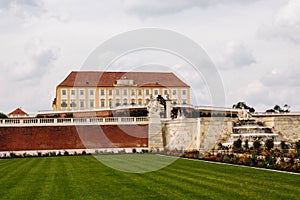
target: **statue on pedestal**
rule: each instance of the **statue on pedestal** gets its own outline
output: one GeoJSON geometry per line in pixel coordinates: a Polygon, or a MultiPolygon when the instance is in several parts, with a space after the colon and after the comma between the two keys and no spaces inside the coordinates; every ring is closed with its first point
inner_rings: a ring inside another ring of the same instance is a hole
{"type": "Polygon", "coordinates": [[[247,120],[251,119],[252,115],[251,117],[250,113],[245,109],[243,107],[241,112],[239,112],[238,116],[240,120],[247,120]]]}
{"type": "Polygon", "coordinates": [[[148,114],[149,117],[156,115],[159,115],[160,111],[158,103],[158,101],[151,97],[153,96],[151,94],[150,99],[150,100],[147,106],[147,109],[149,113],[148,114]]]}

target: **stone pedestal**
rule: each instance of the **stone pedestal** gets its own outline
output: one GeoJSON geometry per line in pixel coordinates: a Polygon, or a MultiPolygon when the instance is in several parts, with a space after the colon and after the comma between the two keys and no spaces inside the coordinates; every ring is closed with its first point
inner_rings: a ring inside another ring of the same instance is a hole
{"type": "Polygon", "coordinates": [[[171,118],[171,108],[172,110],[171,105],[171,101],[170,100],[166,100],[166,118],[169,119],[171,118]]]}
{"type": "Polygon", "coordinates": [[[150,118],[149,120],[148,141],[148,145],[149,151],[155,152],[164,150],[163,149],[163,145],[162,132],[162,127],[160,118],[159,114],[152,114],[148,117],[150,118]]]}

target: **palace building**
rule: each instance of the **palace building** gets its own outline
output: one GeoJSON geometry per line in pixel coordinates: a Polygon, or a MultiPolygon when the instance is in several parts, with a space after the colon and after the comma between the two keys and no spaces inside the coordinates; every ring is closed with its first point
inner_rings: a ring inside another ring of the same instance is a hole
{"type": "Polygon", "coordinates": [[[53,109],[58,111],[63,110],[85,110],[105,108],[112,108],[122,106],[143,106],[147,105],[151,98],[155,98],[159,95],[166,99],[170,99],[173,104],[190,104],[190,86],[185,83],[174,74],[169,72],[110,72],[88,71],[73,71],[68,75],[66,79],[59,84],[56,89],[56,97],[53,102],[53,109]]]}

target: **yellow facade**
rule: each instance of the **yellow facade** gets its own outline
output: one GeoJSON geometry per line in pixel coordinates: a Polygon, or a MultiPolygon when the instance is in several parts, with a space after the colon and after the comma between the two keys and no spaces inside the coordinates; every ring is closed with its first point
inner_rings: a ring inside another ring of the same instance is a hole
{"type": "Polygon", "coordinates": [[[56,110],[84,110],[106,108],[112,108],[120,106],[126,106],[130,105],[145,106],[151,98],[155,98],[159,95],[166,99],[168,98],[175,104],[190,104],[190,87],[172,87],[168,88],[162,87],[148,87],[126,86],[100,87],[74,87],[58,86],[56,90],[56,103],[53,109],[56,110]]]}

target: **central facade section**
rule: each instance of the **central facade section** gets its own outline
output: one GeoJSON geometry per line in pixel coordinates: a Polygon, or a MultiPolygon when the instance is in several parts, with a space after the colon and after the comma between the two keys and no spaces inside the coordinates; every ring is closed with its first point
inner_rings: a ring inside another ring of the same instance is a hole
{"type": "Polygon", "coordinates": [[[159,95],[166,99],[170,99],[173,104],[190,104],[190,86],[185,83],[174,74],[169,72],[109,72],[87,71],[73,71],[68,75],[66,79],[57,86],[56,91],[56,97],[53,102],[52,106],[54,110],[88,110],[104,108],[112,108],[122,106],[144,106],[148,104],[151,98],[155,98],[159,95]]]}

